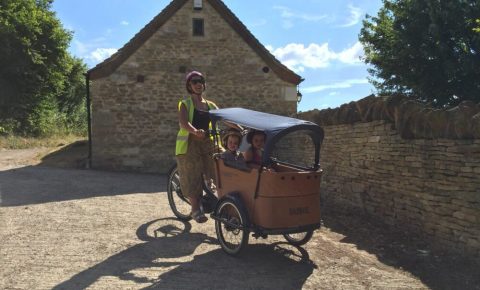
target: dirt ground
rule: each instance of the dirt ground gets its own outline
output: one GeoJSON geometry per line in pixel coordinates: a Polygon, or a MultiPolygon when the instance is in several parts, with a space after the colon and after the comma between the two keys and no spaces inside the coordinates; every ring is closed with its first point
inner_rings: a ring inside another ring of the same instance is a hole
{"type": "Polygon", "coordinates": [[[80,143],[58,148],[42,148],[19,150],[0,150],[0,289],[247,289],[480,289],[480,265],[459,257],[452,257],[430,249],[417,239],[387,228],[365,217],[342,214],[329,210],[323,213],[323,228],[315,233],[313,238],[304,248],[289,246],[280,236],[272,236],[267,239],[250,239],[250,244],[239,257],[230,257],[223,252],[217,242],[212,219],[205,224],[183,223],[173,218],[166,196],[166,176],[158,175],[120,173],[80,169],[84,166],[85,144],[80,143]]]}

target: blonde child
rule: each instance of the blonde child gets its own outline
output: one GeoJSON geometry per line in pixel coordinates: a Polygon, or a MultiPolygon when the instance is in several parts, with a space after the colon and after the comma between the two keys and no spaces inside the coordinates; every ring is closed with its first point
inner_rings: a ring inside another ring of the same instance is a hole
{"type": "Polygon", "coordinates": [[[229,130],[222,139],[222,144],[226,151],[221,154],[221,158],[223,159],[225,164],[239,169],[248,169],[248,168],[243,155],[238,149],[240,145],[242,137],[241,133],[235,129],[229,129],[229,130]]]}

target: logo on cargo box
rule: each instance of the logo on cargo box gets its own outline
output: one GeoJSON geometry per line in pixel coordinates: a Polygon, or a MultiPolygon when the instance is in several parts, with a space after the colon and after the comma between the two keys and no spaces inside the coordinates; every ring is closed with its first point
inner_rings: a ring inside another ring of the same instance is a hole
{"type": "Polygon", "coordinates": [[[309,212],[309,207],[299,207],[295,208],[289,208],[289,214],[292,215],[299,215],[308,214],[309,212]]]}

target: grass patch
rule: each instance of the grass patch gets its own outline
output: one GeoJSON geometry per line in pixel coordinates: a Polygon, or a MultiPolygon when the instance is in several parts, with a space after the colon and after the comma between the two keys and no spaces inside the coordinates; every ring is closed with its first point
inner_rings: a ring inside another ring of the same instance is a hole
{"type": "Polygon", "coordinates": [[[58,147],[73,143],[79,141],[88,139],[84,136],[73,135],[69,134],[70,135],[56,135],[48,137],[37,138],[29,137],[16,136],[14,135],[0,136],[0,148],[7,149],[23,149],[45,147],[58,147]]]}

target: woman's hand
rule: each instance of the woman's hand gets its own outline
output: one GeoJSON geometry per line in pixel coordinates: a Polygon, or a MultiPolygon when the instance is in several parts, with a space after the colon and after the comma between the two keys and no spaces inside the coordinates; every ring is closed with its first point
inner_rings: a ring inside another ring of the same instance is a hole
{"type": "Polygon", "coordinates": [[[205,131],[202,129],[195,129],[195,131],[193,133],[196,137],[203,138],[205,137],[205,131]]]}

